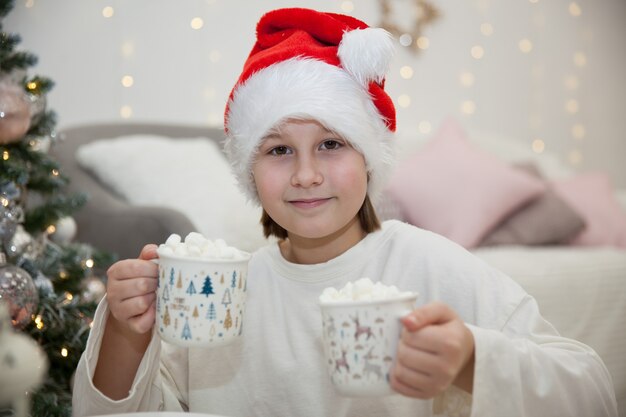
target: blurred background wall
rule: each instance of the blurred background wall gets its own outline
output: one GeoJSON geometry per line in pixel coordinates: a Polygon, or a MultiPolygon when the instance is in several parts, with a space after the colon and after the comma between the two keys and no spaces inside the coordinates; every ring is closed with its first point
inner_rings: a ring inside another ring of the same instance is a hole
{"type": "Polygon", "coordinates": [[[617,186],[626,187],[626,44],[626,0],[315,0],[181,0],[17,0],[14,10],[6,19],[4,28],[22,35],[22,46],[40,57],[34,72],[51,78],[57,84],[49,96],[49,104],[59,115],[59,128],[88,123],[126,120],[221,125],[225,102],[254,40],[254,26],[263,12],[279,7],[312,7],[320,10],[351,14],[375,27],[385,21],[397,30],[398,50],[387,79],[387,89],[397,105],[399,135],[404,139],[422,140],[432,135],[447,116],[455,116],[470,130],[490,132],[517,140],[536,152],[552,152],[576,170],[607,170],[617,186]]]}

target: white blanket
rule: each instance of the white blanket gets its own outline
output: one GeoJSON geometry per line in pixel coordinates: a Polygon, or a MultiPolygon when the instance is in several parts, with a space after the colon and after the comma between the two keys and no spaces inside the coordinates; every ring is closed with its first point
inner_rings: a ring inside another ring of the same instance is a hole
{"type": "Polygon", "coordinates": [[[626,251],[607,248],[545,247],[498,247],[478,249],[474,253],[490,264],[512,277],[529,293],[537,299],[542,315],[552,323],[562,335],[576,339],[594,348],[603,360],[612,376],[616,393],[620,415],[626,417],[626,251]]]}

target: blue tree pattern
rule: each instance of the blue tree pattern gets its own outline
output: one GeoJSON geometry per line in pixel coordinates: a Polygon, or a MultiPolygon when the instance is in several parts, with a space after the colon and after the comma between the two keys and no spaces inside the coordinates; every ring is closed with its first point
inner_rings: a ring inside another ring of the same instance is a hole
{"type": "Polygon", "coordinates": [[[215,320],[216,318],[216,311],[215,306],[213,302],[212,301],[207,311],[207,313],[206,318],[210,320],[215,320]]]}
{"type": "Polygon", "coordinates": [[[192,337],[188,321],[187,317],[185,320],[185,323],[181,337],[183,338],[181,339],[188,340],[192,338],[192,337]]]}
{"type": "Polygon", "coordinates": [[[214,292],[211,279],[209,275],[207,275],[204,280],[203,287],[201,293],[201,294],[205,294],[207,298],[210,294],[214,294],[214,292]]]}
{"type": "Polygon", "coordinates": [[[175,273],[174,268],[171,268],[170,273],[169,285],[170,284],[172,287],[174,284],[174,279],[175,273]]]}
{"type": "Polygon", "coordinates": [[[225,307],[232,303],[231,298],[231,296],[229,288],[226,288],[226,289],[223,296],[222,303],[225,307]]]}
{"type": "Polygon", "coordinates": [[[233,288],[233,290],[236,286],[236,271],[233,271],[231,283],[231,288],[233,288]]]}
{"type": "Polygon", "coordinates": [[[198,292],[197,291],[195,288],[195,286],[192,280],[191,280],[189,285],[186,291],[187,294],[192,295],[198,292]]]}

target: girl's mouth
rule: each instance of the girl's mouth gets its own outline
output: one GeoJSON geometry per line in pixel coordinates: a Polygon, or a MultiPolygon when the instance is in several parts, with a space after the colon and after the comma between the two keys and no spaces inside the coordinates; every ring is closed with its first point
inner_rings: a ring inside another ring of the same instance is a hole
{"type": "Polygon", "coordinates": [[[309,199],[290,200],[289,203],[298,208],[306,209],[318,207],[324,204],[330,200],[330,198],[313,198],[309,199]]]}

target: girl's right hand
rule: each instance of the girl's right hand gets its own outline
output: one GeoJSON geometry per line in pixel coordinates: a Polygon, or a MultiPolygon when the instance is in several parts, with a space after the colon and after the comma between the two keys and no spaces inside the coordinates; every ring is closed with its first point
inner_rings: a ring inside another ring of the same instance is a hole
{"type": "Polygon", "coordinates": [[[155,322],[155,305],[158,274],[158,266],[149,260],[157,258],[157,245],[151,244],[144,246],[138,259],[129,259],[118,261],[107,270],[107,291],[106,295],[111,316],[122,325],[139,334],[145,334],[151,330],[155,322]]]}

